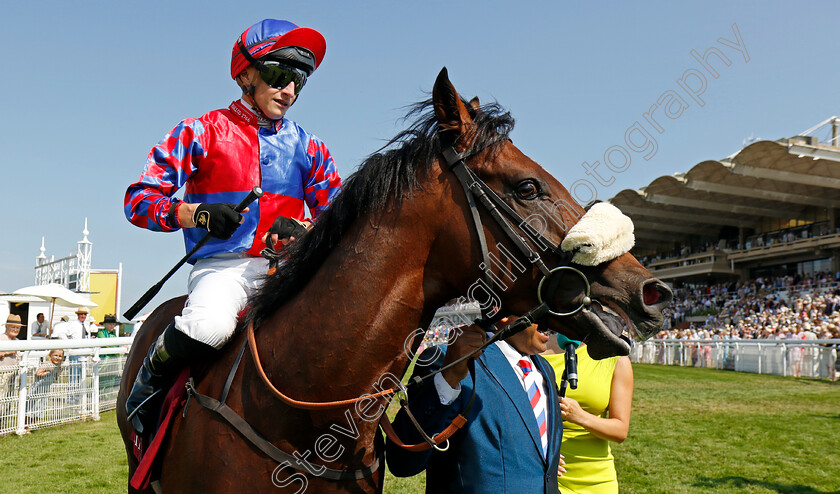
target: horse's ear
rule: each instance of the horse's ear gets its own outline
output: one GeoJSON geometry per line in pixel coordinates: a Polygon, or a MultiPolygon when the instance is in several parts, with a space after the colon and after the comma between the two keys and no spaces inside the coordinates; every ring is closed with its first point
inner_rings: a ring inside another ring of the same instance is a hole
{"type": "Polygon", "coordinates": [[[439,74],[436,80],[433,90],[433,104],[436,118],[441,129],[445,131],[450,131],[454,133],[456,138],[468,132],[472,120],[467,109],[448,77],[448,70],[444,67],[439,74]]]}
{"type": "Polygon", "coordinates": [[[480,105],[479,98],[476,96],[469,101],[469,105],[472,110],[479,111],[480,109],[480,105]]]}

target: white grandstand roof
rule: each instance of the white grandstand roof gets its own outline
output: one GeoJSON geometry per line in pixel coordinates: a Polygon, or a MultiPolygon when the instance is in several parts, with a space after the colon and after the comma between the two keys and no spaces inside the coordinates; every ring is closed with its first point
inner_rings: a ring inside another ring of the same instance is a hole
{"type": "MultiPolygon", "coordinates": [[[[677,243],[695,236],[717,239],[722,226],[753,228],[764,219],[775,218],[786,220],[814,220],[814,209],[840,209],[840,147],[819,142],[815,136],[804,135],[772,141],[760,140],[745,147],[739,152],[720,161],[711,160],[698,163],[687,172],[658,177],[641,190],[624,189],[609,201],[634,220],[637,247],[650,248],[677,243]]],[[[836,130],[829,142],[837,144],[836,131],[840,118],[833,117],[804,133],[810,133],[830,123],[836,130]]]]}

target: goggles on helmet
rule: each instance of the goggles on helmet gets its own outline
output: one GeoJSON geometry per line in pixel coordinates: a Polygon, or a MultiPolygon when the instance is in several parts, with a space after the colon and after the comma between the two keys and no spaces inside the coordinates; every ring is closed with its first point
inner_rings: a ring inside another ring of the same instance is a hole
{"type": "Polygon", "coordinates": [[[273,60],[261,60],[254,65],[258,70],[262,79],[270,86],[276,89],[284,89],[291,81],[295,83],[294,93],[297,95],[305,84],[307,79],[307,75],[305,71],[273,60]]]}

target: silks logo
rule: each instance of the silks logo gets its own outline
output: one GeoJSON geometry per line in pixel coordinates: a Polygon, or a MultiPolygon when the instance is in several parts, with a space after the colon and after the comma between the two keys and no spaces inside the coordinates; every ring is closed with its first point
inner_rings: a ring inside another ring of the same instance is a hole
{"type": "Polygon", "coordinates": [[[208,211],[201,211],[197,216],[196,221],[196,225],[202,227],[206,229],[209,221],[209,217],[210,215],[208,211]]]}

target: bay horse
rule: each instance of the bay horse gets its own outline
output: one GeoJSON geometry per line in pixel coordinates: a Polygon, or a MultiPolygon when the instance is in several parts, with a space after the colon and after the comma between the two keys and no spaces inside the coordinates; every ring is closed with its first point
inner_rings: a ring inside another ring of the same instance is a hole
{"type": "MultiPolygon", "coordinates": [[[[514,125],[512,117],[495,104],[481,106],[461,99],[443,68],[436,80],[430,100],[417,104],[409,114],[418,120],[365,160],[345,183],[343,190],[311,230],[290,245],[289,256],[252,299],[247,319],[256,327],[255,346],[266,377],[288,397],[314,402],[350,399],[382,390],[382,376],[402,376],[410,361],[404,349],[407,339],[429,325],[437,309],[456,297],[488,295],[482,307],[500,315],[523,314],[538,304],[538,286],[544,274],[520,255],[508,234],[483,211],[474,222],[467,193],[441,156],[451,145],[474,175],[483,180],[521,218],[553,216],[541,224],[543,238],[556,245],[585,212],[555,178],[516,148],[507,136],[514,125]],[[488,263],[478,244],[485,244],[492,262],[488,263]],[[496,280],[493,287],[478,282],[483,279],[496,280]]],[[[240,330],[194,384],[197,392],[219,398],[231,374],[226,403],[270,443],[297,459],[297,465],[282,465],[263,454],[218,415],[194,403],[176,417],[163,451],[164,463],[159,482],[163,492],[382,492],[384,465],[365,478],[336,481],[318,476],[323,467],[353,471],[375,464],[383,448],[375,420],[370,420],[371,410],[383,412],[387,399],[325,410],[307,410],[290,406],[270,393],[250,352],[245,350],[246,332],[240,330]],[[234,375],[230,373],[242,348],[245,352],[234,375]]],[[[664,309],[672,297],[669,288],[650,274],[632,255],[626,253],[596,266],[578,266],[591,284],[591,304],[567,317],[549,316],[542,322],[547,328],[587,342],[594,358],[630,353],[622,330],[644,339],[661,329],[664,309]]],[[[125,399],[148,347],[184,305],[183,297],[161,304],[145,322],[128,356],[117,404],[118,422],[127,447],[130,475],[136,470],[125,412],[125,399]]],[[[581,298],[580,288],[560,288],[554,297],[581,298]]],[[[546,264],[558,264],[555,251],[543,251],[546,264]]],[[[408,348],[418,348],[420,336],[409,341],[408,348]]],[[[525,237],[523,225],[513,225],[525,237]]]]}

